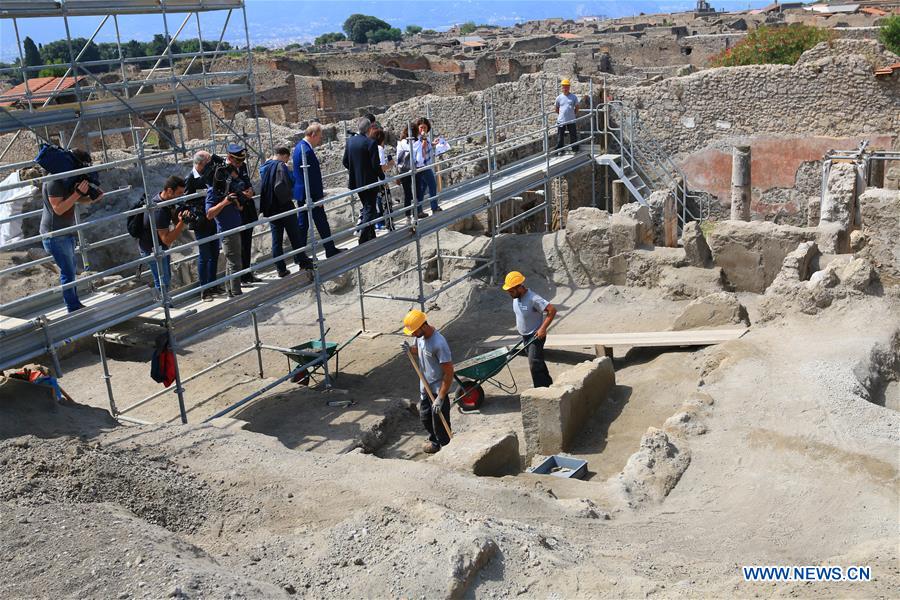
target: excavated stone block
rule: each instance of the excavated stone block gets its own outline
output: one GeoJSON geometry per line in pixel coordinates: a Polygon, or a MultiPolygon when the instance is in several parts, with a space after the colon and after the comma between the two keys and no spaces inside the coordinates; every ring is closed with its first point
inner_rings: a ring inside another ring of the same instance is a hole
{"type": "Polygon", "coordinates": [[[749,291],[761,293],[772,283],[783,265],[784,258],[802,242],[814,240],[816,234],[814,230],[759,221],[744,222],[734,221],[724,221],[716,223],[707,240],[713,255],[714,262],[723,269],[725,276],[736,291],[749,291]]]}
{"type": "Polygon", "coordinates": [[[819,256],[818,247],[815,242],[803,242],[792,252],[785,257],[781,270],[773,282],[765,292],[770,295],[788,292],[801,281],[808,280],[812,271],[814,259],[819,256]]]}
{"type": "Polygon", "coordinates": [[[639,236],[639,244],[643,246],[654,247],[654,228],[653,221],[649,207],[635,202],[631,202],[622,207],[619,214],[635,220],[640,224],[639,236]]]}
{"type": "Polygon", "coordinates": [[[676,319],[671,329],[677,331],[691,329],[713,328],[734,325],[742,325],[749,326],[750,322],[747,310],[739,301],[734,293],[719,292],[692,301],[676,319]]]}
{"type": "Polygon", "coordinates": [[[609,234],[611,245],[611,254],[616,255],[635,250],[641,245],[642,224],[636,220],[620,213],[612,216],[610,220],[609,229],[609,234]]]}
{"type": "Polygon", "coordinates": [[[500,434],[488,431],[468,431],[455,434],[450,444],[442,448],[440,452],[432,456],[427,460],[458,470],[469,472],[479,476],[495,476],[514,475],[520,472],[521,468],[518,437],[512,432],[500,434]]]}
{"type": "Polygon", "coordinates": [[[686,258],[689,264],[696,267],[706,267],[712,265],[712,253],[700,228],[698,223],[693,221],[688,223],[683,227],[682,239],[686,258]]]}
{"type": "Polygon", "coordinates": [[[726,289],[722,268],[717,267],[711,268],[703,268],[686,266],[681,268],[663,267],[660,271],[658,286],[664,291],[666,298],[673,299],[700,298],[726,289]]]}
{"type": "Polygon", "coordinates": [[[830,170],[825,193],[820,206],[820,223],[838,223],[846,229],[850,226],[855,205],[856,183],[856,166],[851,163],[833,163],[830,170]]]}
{"type": "Polygon", "coordinates": [[[606,398],[615,384],[615,376],[611,359],[604,357],[579,364],[561,375],[551,387],[525,390],[520,397],[527,461],[536,454],[550,455],[567,449],[586,421],[606,398]]]}

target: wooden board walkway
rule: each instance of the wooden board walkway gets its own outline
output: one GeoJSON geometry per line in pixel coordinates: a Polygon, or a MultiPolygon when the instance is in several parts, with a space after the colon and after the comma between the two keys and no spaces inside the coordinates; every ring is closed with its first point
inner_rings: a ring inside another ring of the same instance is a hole
{"type": "MultiPolygon", "coordinates": [[[[592,347],[602,346],[608,348],[617,347],[659,347],[682,346],[699,346],[712,345],[740,338],[747,332],[748,328],[733,329],[693,330],[625,333],[548,334],[545,347],[563,348],[568,347],[592,347]]],[[[483,341],[480,346],[488,348],[500,347],[513,344],[521,340],[521,336],[492,336],[483,341]]]]}

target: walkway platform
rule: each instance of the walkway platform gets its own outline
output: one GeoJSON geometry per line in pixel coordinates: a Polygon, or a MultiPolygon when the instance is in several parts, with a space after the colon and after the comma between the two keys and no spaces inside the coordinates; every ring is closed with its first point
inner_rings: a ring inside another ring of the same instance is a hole
{"type": "MultiPolygon", "coordinates": [[[[80,297],[87,308],[70,315],[62,307],[61,293],[48,298],[46,303],[17,310],[14,314],[0,315],[0,319],[11,317],[18,320],[0,330],[0,369],[26,361],[72,341],[98,333],[133,319],[149,324],[164,325],[164,311],[154,291],[148,287],[119,294],[103,292],[80,297]]],[[[504,202],[555,178],[590,165],[594,159],[588,151],[552,156],[548,161],[543,153],[502,167],[490,177],[485,174],[446,188],[441,197],[442,211],[418,222],[418,234],[427,235],[447,228],[454,223],[483,211],[493,202],[504,202]]],[[[310,273],[291,265],[292,275],[286,278],[264,277],[263,283],[256,284],[239,297],[202,303],[195,295],[171,307],[172,320],[180,331],[193,337],[202,334],[203,330],[267,304],[274,304],[312,287],[314,283],[310,273]]],[[[376,238],[361,246],[349,232],[337,245],[347,251],[325,261],[324,252],[319,254],[318,275],[323,283],[415,241],[417,231],[411,224],[391,231],[380,231],[376,238]]],[[[606,159],[615,159],[615,155],[601,155],[606,159]]],[[[173,295],[185,292],[186,288],[174,291],[173,295]]]]}

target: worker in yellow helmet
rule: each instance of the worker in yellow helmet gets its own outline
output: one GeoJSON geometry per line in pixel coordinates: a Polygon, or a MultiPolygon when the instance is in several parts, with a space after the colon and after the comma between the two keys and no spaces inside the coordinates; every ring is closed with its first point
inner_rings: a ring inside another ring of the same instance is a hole
{"type": "Polygon", "coordinates": [[[517,329],[526,344],[532,342],[528,346],[528,359],[534,387],[549,387],[553,382],[544,359],[544,345],[546,341],[547,330],[557,313],[556,308],[542,297],[524,286],[525,278],[521,272],[513,271],[507,274],[502,289],[510,294],[513,300],[513,311],[515,315],[517,329]]]}
{"type": "Polygon", "coordinates": [[[567,130],[569,134],[569,144],[575,144],[572,148],[573,152],[578,152],[579,148],[577,144],[578,139],[576,119],[579,101],[576,95],[570,92],[570,81],[564,78],[561,83],[562,93],[556,98],[555,105],[555,110],[558,115],[557,120],[557,131],[558,135],[555,149],[560,150],[564,144],[564,135],[567,130]]]}
{"type": "Polygon", "coordinates": [[[423,312],[415,309],[409,311],[403,321],[403,334],[416,337],[416,344],[410,348],[417,359],[423,381],[420,381],[420,395],[419,414],[421,421],[429,436],[423,448],[424,453],[434,454],[450,442],[450,403],[448,399],[454,376],[454,369],[451,352],[448,343],[441,333],[427,322],[427,315],[423,312]],[[426,381],[435,399],[433,405],[425,388],[426,381]],[[443,413],[446,428],[439,418],[438,412],[443,413]]]}

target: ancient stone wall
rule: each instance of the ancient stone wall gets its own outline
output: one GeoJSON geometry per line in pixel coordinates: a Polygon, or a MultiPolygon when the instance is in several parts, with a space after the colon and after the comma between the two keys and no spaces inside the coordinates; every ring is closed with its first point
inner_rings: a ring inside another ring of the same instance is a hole
{"type": "Polygon", "coordinates": [[[831,52],[824,43],[806,53],[796,65],[765,65],[710,69],[683,77],[667,79],[647,87],[613,89],[614,97],[628,101],[638,109],[643,124],[671,154],[681,155],[697,151],[714,141],[739,135],[758,135],[763,134],[792,135],[855,136],[866,134],[896,135],[900,128],[900,78],[876,78],[872,75],[875,64],[890,64],[900,59],[874,42],[837,40],[831,52]]]}

